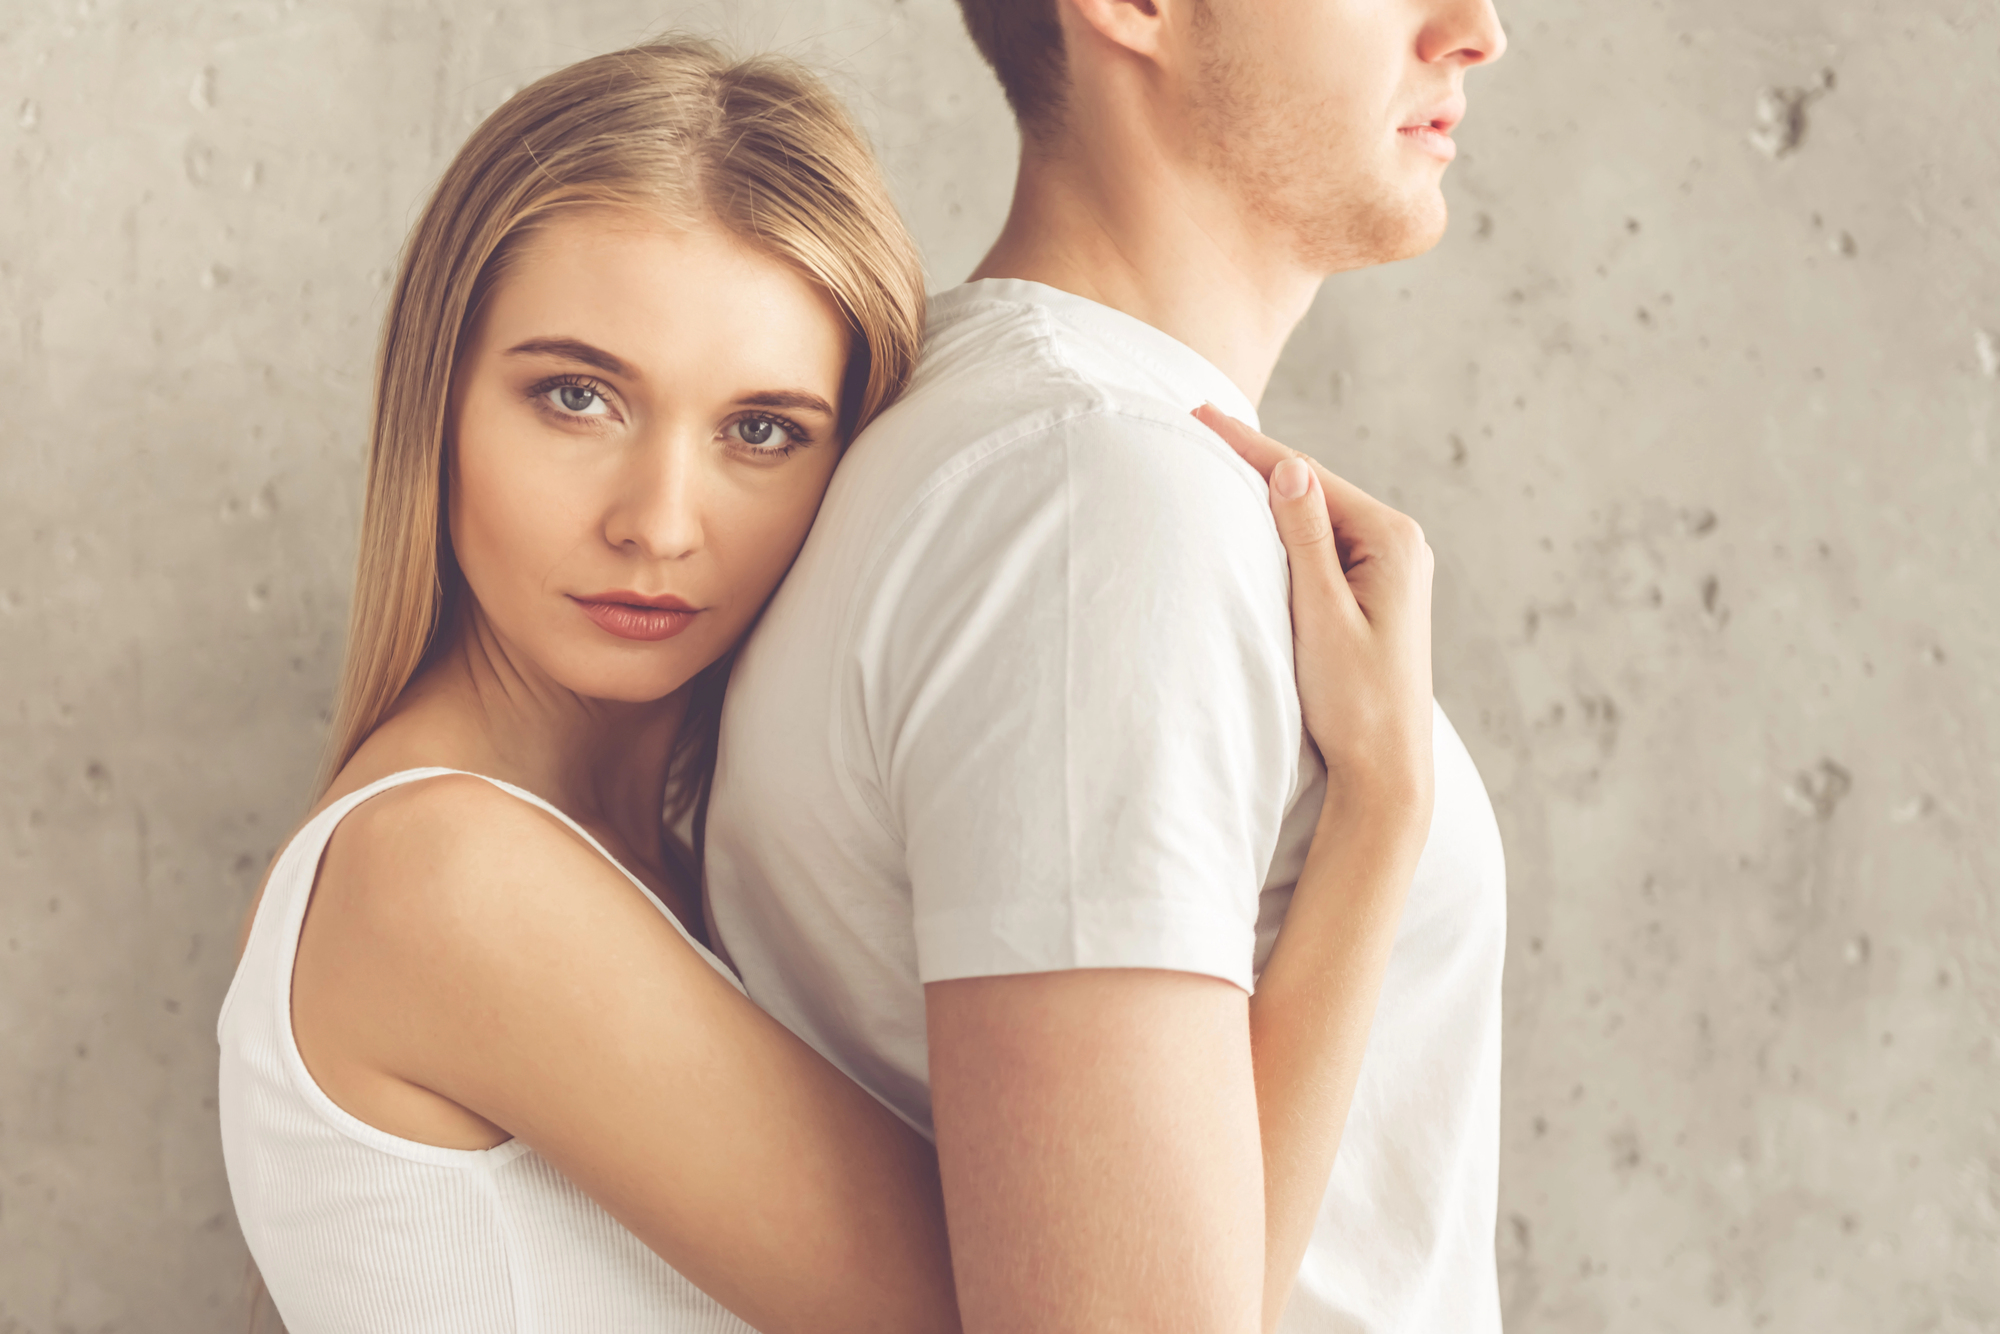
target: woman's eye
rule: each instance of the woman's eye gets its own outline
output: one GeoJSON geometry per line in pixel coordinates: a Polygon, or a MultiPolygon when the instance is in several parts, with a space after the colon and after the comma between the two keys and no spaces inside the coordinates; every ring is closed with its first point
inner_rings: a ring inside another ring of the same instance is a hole
{"type": "Polygon", "coordinates": [[[606,415],[608,409],[602,397],[596,390],[580,385],[563,385],[550,390],[547,396],[560,410],[572,415],[606,415]]]}
{"type": "Polygon", "coordinates": [[[753,417],[740,420],[732,425],[731,432],[742,442],[760,450],[779,450],[791,442],[791,435],[783,425],[770,419],[753,417]]]}

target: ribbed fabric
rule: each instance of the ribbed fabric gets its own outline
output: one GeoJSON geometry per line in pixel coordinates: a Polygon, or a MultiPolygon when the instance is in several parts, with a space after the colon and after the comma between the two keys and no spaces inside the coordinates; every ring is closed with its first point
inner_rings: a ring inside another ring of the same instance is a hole
{"type": "MultiPolygon", "coordinates": [[[[418,1144],[377,1130],[343,1111],[314,1082],[295,1044],[290,1018],[291,979],[302,924],[322,854],[339,820],[371,796],[405,783],[457,771],[429,768],[399,772],[343,798],[310,821],[286,847],[270,879],[217,1025],[221,1049],[219,1103],[224,1158],[241,1228],[290,1334],[607,1334],[614,1331],[749,1334],[750,1328],[674,1270],[546,1161],[518,1140],[477,1152],[418,1144]]],[[[558,817],[616,865],[600,844],[563,813],[528,792],[489,778],[493,785],[558,817]]],[[[702,957],[742,990],[714,956],[688,937],[702,957]]],[[[687,936],[643,884],[618,867],[687,936]]]]}

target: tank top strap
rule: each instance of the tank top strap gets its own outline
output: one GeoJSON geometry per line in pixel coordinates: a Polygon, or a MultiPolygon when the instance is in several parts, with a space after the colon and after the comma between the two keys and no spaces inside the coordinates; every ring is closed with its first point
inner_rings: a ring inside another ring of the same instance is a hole
{"type": "Polygon", "coordinates": [[[691,947],[736,986],[739,991],[743,990],[733,971],[689,932],[677,916],[648,886],[627,868],[593,835],[578,822],[552,803],[529,791],[490,776],[450,769],[436,769],[425,771],[409,771],[425,777],[448,773],[456,773],[480,779],[554,817],[606,860],[653,904],[691,947]]]}
{"type": "MultiPolygon", "coordinates": [[[[657,894],[627,868],[593,835],[578,822],[552,803],[532,792],[491,776],[443,767],[405,770],[388,776],[342,799],[342,803],[351,802],[333,823],[367,799],[394,786],[431,777],[453,774],[476,778],[552,816],[599,854],[652,904],[690,947],[742,993],[743,987],[733,971],[692,934],[657,894]]],[[[321,846],[331,836],[331,824],[321,846]]]]}
{"type": "Polygon", "coordinates": [[[390,789],[435,777],[457,775],[476,778],[552,816],[599,854],[649,901],[693,950],[741,993],[744,989],[734,972],[690,932],[650,888],[612,855],[596,837],[556,806],[533,793],[501,780],[469,771],[434,766],[401,770],[379,779],[336,800],[303,825],[280,854],[272,870],[254,917],[242,960],[217,1017],[218,1039],[247,972],[266,960],[276,963],[286,983],[281,989],[288,994],[290,973],[311,892],[326,848],[341,821],[364,802],[390,789]]]}

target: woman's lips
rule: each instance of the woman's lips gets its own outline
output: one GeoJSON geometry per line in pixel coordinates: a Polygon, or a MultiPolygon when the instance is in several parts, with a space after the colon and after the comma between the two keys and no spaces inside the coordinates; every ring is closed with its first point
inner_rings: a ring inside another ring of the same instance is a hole
{"type": "Polygon", "coordinates": [[[1444,162],[1451,162],[1457,154],[1456,142],[1449,135],[1434,124],[1425,124],[1400,128],[1398,134],[1422,150],[1444,162]]]}
{"type": "Polygon", "coordinates": [[[612,593],[587,598],[572,596],[571,600],[600,628],[620,638],[641,641],[659,641],[673,637],[691,625],[700,611],[676,598],[646,598],[641,595],[612,593]]]}

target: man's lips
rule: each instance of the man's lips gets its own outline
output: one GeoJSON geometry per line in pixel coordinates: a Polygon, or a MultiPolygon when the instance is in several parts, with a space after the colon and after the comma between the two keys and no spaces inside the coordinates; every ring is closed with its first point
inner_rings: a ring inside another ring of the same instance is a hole
{"type": "Polygon", "coordinates": [[[1467,113],[1468,105],[1466,97],[1461,93],[1432,106],[1402,128],[1408,129],[1432,128],[1447,136],[1463,121],[1467,113]]]}
{"type": "Polygon", "coordinates": [[[693,623],[701,609],[674,595],[645,595],[623,589],[585,596],[570,595],[572,600],[587,617],[607,632],[624,639],[643,641],[658,641],[673,637],[693,623]]]}
{"type": "Polygon", "coordinates": [[[1433,107],[1420,119],[1399,128],[1399,135],[1436,158],[1448,162],[1454,159],[1457,151],[1455,142],[1450,137],[1452,131],[1463,119],[1466,113],[1466,100],[1461,94],[1433,107]]]}
{"type": "Polygon", "coordinates": [[[1404,127],[1398,130],[1399,135],[1425,152],[1445,162],[1450,162],[1455,158],[1457,150],[1455,143],[1448,134],[1428,125],[1412,127],[1404,127]]]}

